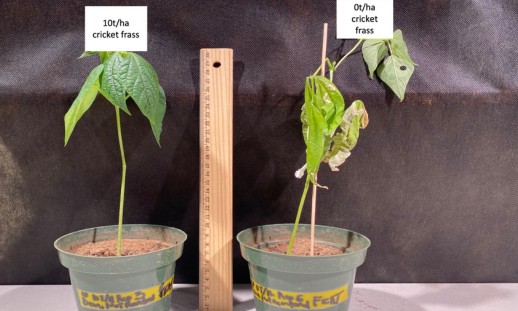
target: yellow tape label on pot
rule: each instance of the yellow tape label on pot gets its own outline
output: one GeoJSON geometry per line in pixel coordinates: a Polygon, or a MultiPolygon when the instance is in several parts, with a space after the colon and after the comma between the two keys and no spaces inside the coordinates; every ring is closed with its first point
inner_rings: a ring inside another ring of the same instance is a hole
{"type": "Polygon", "coordinates": [[[168,296],[172,293],[173,283],[174,276],[160,284],[149,288],[129,292],[113,293],[93,293],[77,289],[79,300],[82,307],[94,310],[122,310],[149,305],[162,299],[168,296]]]}
{"type": "Polygon", "coordinates": [[[251,280],[254,297],[263,302],[274,306],[286,309],[297,310],[324,309],[340,304],[346,301],[348,297],[348,285],[327,291],[306,293],[302,292],[293,292],[283,291],[266,287],[251,280]]]}

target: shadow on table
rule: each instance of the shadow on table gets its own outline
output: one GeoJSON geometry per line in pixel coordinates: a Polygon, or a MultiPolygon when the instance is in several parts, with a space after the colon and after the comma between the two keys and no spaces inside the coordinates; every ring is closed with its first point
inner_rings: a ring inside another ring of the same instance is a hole
{"type": "Polygon", "coordinates": [[[187,287],[173,288],[171,310],[176,311],[191,311],[198,310],[198,287],[194,285],[191,287],[187,287]]]}
{"type": "Polygon", "coordinates": [[[462,307],[476,306],[489,301],[507,298],[513,295],[511,292],[500,287],[488,283],[484,284],[462,284],[462,287],[457,284],[431,284],[425,285],[429,290],[428,292],[411,298],[428,305],[438,305],[455,307],[456,306],[464,306],[462,307]]]}
{"type": "Polygon", "coordinates": [[[426,311],[422,307],[406,298],[378,290],[360,288],[362,289],[353,289],[352,300],[349,308],[350,310],[381,311],[399,311],[403,310],[422,311],[426,311]]]}
{"type": "Polygon", "coordinates": [[[498,286],[490,284],[458,284],[419,284],[425,287],[425,293],[411,296],[406,295],[405,297],[400,296],[380,290],[361,288],[353,290],[351,306],[351,310],[386,311],[398,311],[402,310],[425,311],[424,306],[429,310],[434,310],[433,306],[441,306],[446,309],[457,307],[462,307],[467,310],[471,307],[476,307],[494,300],[509,298],[513,293],[498,286]]]}
{"type": "MultiPolygon", "coordinates": [[[[172,305],[171,310],[176,311],[193,311],[198,310],[199,302],[199,290],[198,286],[194,286],[190,287],[183,287],[174,289],[172,297],[172,305]]],[[[255,310],[254,302],[253,299],[241,301],[234,295],[233,300],[233,311],[244,311],[255,310]]]]}

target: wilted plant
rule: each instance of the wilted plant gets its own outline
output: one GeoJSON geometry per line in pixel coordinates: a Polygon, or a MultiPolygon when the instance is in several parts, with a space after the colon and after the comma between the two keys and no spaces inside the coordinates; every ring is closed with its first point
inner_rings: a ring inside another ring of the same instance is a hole
{"type": "MultiPolygon", "coordinates": [[[[339,171],[338,167],[343,164],[350,155],[357,142],[360,130],[366,127],[368,123],[368,115],[362,100],[355,100],[346,110],[344,99],[341,93],[333,83],[333,77],[334,73],[347,57],[353,54],[362,43],[362,52],[371,80],[375,74],[403,101],[407,84],[414,71],[415,64],[410,57],[400,29],[394,32],[393,39],[378,39],[358,40],[354,47],[336,62],[332,62],[324,56],[321,66],[310,76],[305,79],[304,104],[301,112],[302,132],[306,147],[306,164],[295,173],[295,177],[302,178],[305,171],[307,172],[304,189],[300,201],[294,226],[288,246],[287,255],[292,252],[298,226],[306,197],[310,184],[313,184],[312,216],[316,207],[316,193],[317,187],[328,188],[318,184],[317,177],[321,162],[327,163],[332,171],[339,171]],[[329,67],[329,78],[325,77],[325,64],[329,67]]],[[[311,255],[313,255],[314,233],[314,217],[312,217],[311,244],[311,255]]],[[[325,29],[323,48],[325,52],[327,32],[325,29]]]]}

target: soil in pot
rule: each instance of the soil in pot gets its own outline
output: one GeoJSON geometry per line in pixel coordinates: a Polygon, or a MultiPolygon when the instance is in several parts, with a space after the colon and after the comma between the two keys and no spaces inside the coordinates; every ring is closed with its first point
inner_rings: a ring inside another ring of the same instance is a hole
{"type": "MultiPolygon", "coordinates": [[[[121,256],[136,255],[143,254],[163,249],[172,246],[171,244],[159,240],[139,239],[123,239],[122,241],[121,256]]],[[[116,239],[112,239],[98,242],[84,244],[74,249],[70,250],[70,252],[77,255],[90,256],[105,257],[116,256],[116,239]]]]}
{"type": "MultiPolygon", "coordinates": [[[[325,256],[343,254],[345,250],[317,242],[315,242],[314,249],[314,256],[325,256]]],[[[299,238],[301,239],[296,239],[292,250],[291,255],[310,256],[310,250],[311,240],[306,238],[299,238]]],[[[286,242],[281,242],[268,246],[265,250],[278,253],[286,254],[289,242],[285,241],[286,242]]]]}

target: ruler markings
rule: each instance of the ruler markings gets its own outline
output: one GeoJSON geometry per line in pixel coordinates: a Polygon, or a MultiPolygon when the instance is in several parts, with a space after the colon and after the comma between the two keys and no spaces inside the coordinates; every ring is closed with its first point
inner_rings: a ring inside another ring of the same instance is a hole
{"type": "Polygon", "coordinates": [[[232,112],[232,76],[233,68],[232,49],[202,49],[200,53],[200,196],[200,310],[232,310],[232,125],[233,121],[232,112]]]}

